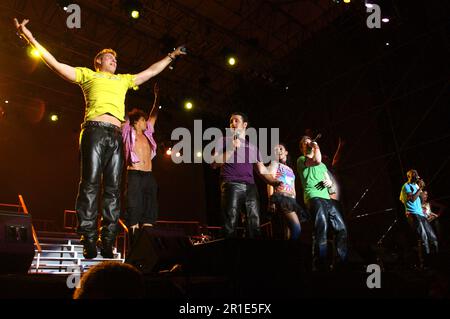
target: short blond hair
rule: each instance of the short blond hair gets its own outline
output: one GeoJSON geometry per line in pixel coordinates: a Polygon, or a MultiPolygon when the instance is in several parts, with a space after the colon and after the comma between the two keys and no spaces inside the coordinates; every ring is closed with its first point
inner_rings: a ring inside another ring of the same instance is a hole
{"type": "Polygon", "coordinates": [[[96,70],[99,68],[99,64],[97,63],[97,59],[101,58],[104,54],[111,54],[116,58],[117,58],[117,54],[113,49],[107,48],[106,48],[97,53],[94,59],[94,69],[96,70]]]}

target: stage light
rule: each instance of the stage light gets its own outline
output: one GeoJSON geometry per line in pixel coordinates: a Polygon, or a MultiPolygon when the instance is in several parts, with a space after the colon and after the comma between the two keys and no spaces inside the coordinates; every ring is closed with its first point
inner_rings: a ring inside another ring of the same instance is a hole
{"type": "Polygon", "coordinates": [[[176,157],[180,157],[181,155],[180,151],[179,153],[178,151],[175,155],[176,157]]]}
{"type": "Polygon", "coordinates": [[[7,104],[10,102],[7,100],[5,100],[4,103],[7,104]]]}
{"type": "Polygon", "coordinates": [[[141,15],[143,6],[142,5],[139,0],[125,0],[124,3],[124,7],[128,14],[128,15],[134,19],[139,19],[141,15]]]}
{"type": "Polygon", "coordinates": [[[170,156],[172,153],[172,148],[168,148],[166,152],[166,155],[170,156]]]}
{"type": "Polygon", "coordinates": [[[370,2],[374,0],[365,0],[365,6],[368,8],[373,8],[374,6],[372,2],[370,2]]]}
{"type": "Polygon", "coordinates": [[[162,108],[161,104],[158,108],[160,111],[162,108]]]}
{"type": "Polygon", "coordinates": [[[231,56],[227,58],[227,62],[229,66],[235,66],[237,62],[237,59],[233,56],[231,56]]]}
{"type": "Polygon", "coordinates": [[[350,0],[344,0],[343,2],[347,4],[348,4],[352,1],[350,0]]]}
{"type": "Polygon", "coordinates": [[[388,42],[386,42],[385,45],[388,46],[391,44],[388,42]]]}
{"type": "Polygon", "coordinates": [[[384,18],[382,18],[382,22],[387,23],[391,20],[390,19],[386,17],[384,18]]]}
{"type": "Polygon", "coordinates": [[[137,19],[139,18],[140,14],[138,10],[132,10],[130,15],[131,15],[132,18],[137,19]]]}
{"type": "Polygon", "coordinates": [[[50,115],[50,120],[53,122],[57,122],[59,119],[58,115],[54,113],[50,115]]]}
{"type": "Polygon", "coordinates": [[[65,11],[67,11],[69,5],[73,3],[73,1],[71,0],[57,0],[57,5],[65,11]]]}
{"type": "Polygon", "coordinates": [[[184,105],[185,109],[190,110],[193,108],[193,103],[190,101],[186,101],[184,105]]]}
{"type": "Polygon", "coordinates": [[[238,56],[235,50],[229,47],[223,47],[220,52],[221,55],[226,63],[228,67],[235,67],[238,63],[238,56]]]}
{"type": "Polygon", "coordinates": [[[202,152],[197,152],[196,156],[199,158],[203,157],[202,156],[202,152]]]}

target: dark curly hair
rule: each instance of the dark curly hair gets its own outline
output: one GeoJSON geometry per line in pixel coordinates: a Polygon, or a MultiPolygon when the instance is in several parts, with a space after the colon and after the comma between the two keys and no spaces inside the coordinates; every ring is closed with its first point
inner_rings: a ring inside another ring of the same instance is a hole
{"type": "Polygon", "coordinates": [[[142,110],[137,108],[133,108],[128,114],[129,121],[131,126],[132,126],[142,117],[147,120],[148,115],[142,110]]]}

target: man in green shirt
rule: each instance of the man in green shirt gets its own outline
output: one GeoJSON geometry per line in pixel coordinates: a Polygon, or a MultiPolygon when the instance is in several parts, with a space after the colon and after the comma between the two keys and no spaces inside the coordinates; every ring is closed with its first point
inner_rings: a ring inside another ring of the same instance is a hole
{"type": "Polygon", "coordinates": [[[303,189],[304,197],[304,201],[314,221],[313,248],[313,268],[316,270],[325,270],[327,267],[327,232],[329,225],[334,230],[339,264],[346,262],[347,256],[347,230],[341,213],[338,208],[329,197],[328,188],[332,186],[331,180],[327,172],[327,167],[322,162],[322,157],[319,145],[308,136],[304,136],[300,141],[300,148],[303,155],[298,158],[297,163],[297,168],[303,189]]]}
{"type": "Polygon", "coordinates": [[[87,68],[73,67],[58,61],[35,39],[26,25],[30,20],[24,20],[20,23],[14,18],[17,33],[39,52],[41,57],[50,68],[67,81],[78,84],[82,89],[86,103],[85,115],[80,136],[81,172],[79,188],[76,203],[76,208],[78,220],[78,232],[81,236],[84,257],[88,259],[97,257],[97,242],[98,238],[97,223],[99,194],[103,194],[102,204],[101,255],[105,258],[113,258],[113,246],[118,230],[118,222],[120,215],[120,192],[121,178],[124,161],[123,143],[121,132],[121,124],[124,120],[125,110],[125,96],[129,88],[135,88],[161,72],[179,55],[186,54],[181,46],[159,61],[153,64],[143,71],[136,74],[115,74],[117,66],[117,53],[111,49],[104,49],[97,54],[94,59],[95,71],[87,68]],[[103,191],[99,185],[103,185],[103,191]]]}

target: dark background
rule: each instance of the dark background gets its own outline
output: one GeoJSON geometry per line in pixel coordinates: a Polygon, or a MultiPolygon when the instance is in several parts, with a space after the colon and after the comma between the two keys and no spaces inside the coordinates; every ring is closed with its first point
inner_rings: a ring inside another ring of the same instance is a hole
{"type": "MultiPolygon", "coordinates": [[[[82,0],[82,30],[67,30],[64,24],[66,15],[53,0],[42,1],[2,1],[0,8],[0,100],[3,114],[0,120],[0,203],[17,202],[17,194],[22,194],[34,218],[53,220],[60,228],[64,209],[73,209],[78,185],[78,136],[84,110],[83,96],[77,86],[64,82],[44,65],[29,58],[15,35],[11,20],[14,16],[31,18],[30,28],[52,53],[66,63],[91,67],[92,56],[103,47],[115,47],[119,54],[119,73],[136,73],[164,56],[168,35],[177,43],[185,43],[191,54],[177,62],[174,71],[167,70],[127,96],[127,107],[148,107],[153,102],[152,88],[155,81],[160,82],[163,107],[156,128],[159,151],[154,164],[154,170],[160,189],[160,220],[198,220],[205,224],[220,225],[218,173],[205,164],[174,164],[163,154],[164,146],[169,145],[171,131],[177,127],[192,127],[194,119],[202,119],[204,127],[227,127],[230,112],[239,110],[247,113],[253,127],[278,127],[294,162],[299,155],[298,142],[307,129],[323,135],[320,142],[323,153],[332,158],[340,136],[345,142],[338,174],[342,187],[342,199],[352,236],[374,242],[381,236],[396,217],[401,217],[403,212],[398,197],[408,169],[416,168],[427,184],[431,199],[450,207],[449,55],[450,43],[449,1],[429,1],[418,4],[402,1],[381,1],[383,12],[390,12],[391,21],[379,30],[367,29],[364,1],[354,1],[349,5],[326,1],[167,1],[144,2],[144,18],[132,25],[116,0],[94,5],[82,0]],[[239,56],[239,66],[232,70],[225,68],[221,56],[225,47],[234,45],[239,56]],[[197,103],[194,111],[184,112],[181,101],[189,95],[197,103]],[[59,112],[60,120],[55,123],[48,121],[48,114],[53,111],[59,112]],[[361,214],[372,214],[367,217],[354,219],[361,214]]],[[[258,180],[263,207],[266,195],[264,185],[258,180]]],[[[442,218],[448,226],[448,207],[442,218]]],[[[302,201],[300,187],[298,201],[302,201]]]]}

